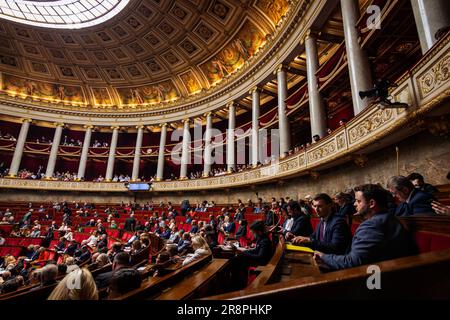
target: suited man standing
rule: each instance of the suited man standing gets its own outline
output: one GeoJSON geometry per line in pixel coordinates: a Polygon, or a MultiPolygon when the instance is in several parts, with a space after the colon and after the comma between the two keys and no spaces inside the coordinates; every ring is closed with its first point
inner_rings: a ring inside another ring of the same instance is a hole
{"type": "Polygon", "coordinates": [[[394,176],[388,180],[388,187],[393,196],[400,202],[395,211],[395,216],[429,215],[434,215],[435,213],[431,205],[433,198],[431,194],[415,188],[411,181],[407,178],[403,176],[394,176]]]}
{"type": "Polygon", "coordinates": [[[240,203],[236,211],[234,218],[235,221],[238,222],[244,219],[245,219],[245,207],[243,203],[240,203]]]}
{"type": "Polygon", "coordinates": [[[322,193],[316,195],[313,199],[313,206],[321,220],[316,229],[310,237],[297,236],[291,241],[295,244],[308,246],[315,250],[325,253],[334,254],[344,254],[351,242],[351,232],[348,225],[343,216],[341,216],[334,212],[334,204],[331,198],[328,194],[322,193]]]}
{"type": "Polygon", "coordinates": [[[346,254],[328,254],[318,251],[314,252],[314,258],[320,267],[329,270],[337,270],[355,267],[362,265],[403,257],[415,253],[415,248],[412,239],[395,216],[388,212],[388,207],[390,199],[390,195],[388,191],[377,185],[371,184],[366,184],[355,189],[355,206],[360,216],[365,219],[356,230],[350,249],[346,254]]]}
{"type": "Polygon", "coordinates": [[[125,221],[124,230],[127,231],[133,232],[135,231],[136,223],[136,219],[134,218],[134,214],[132,213],[129,218],[128,217],[125,221]]]}
{"type": "Polygon", "coordinates": [[[291,200],[289,203],[287,208],[289,214],[293,217],[293,221],[292,226],[290,231],[285,231],[284,233],[286,241],[291,241],[294,237],[298,236],[309,237],[313,232],[313,231],[309,216],[306,215],[301,209],[300,204],[296,201],[291,200]]]}

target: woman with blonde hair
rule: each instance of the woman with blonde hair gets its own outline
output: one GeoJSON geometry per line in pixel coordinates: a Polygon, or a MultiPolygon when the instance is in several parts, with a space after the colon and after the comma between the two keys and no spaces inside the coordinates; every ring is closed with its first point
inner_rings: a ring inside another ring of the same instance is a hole
{"type": "Polygon", "coordinates": [[[66,275],[56,287],[50,295],[47,300],[98,300],[98,292],[93,276],[87,268],[81,268],[83,269],[76,270],[66,275]]]}
{"type": "Polygon", "coordinates": [[[202,236],[198,235],[192,237],[191,242],[192,240],[192,246],[194,250],[194,254],[191,256],[189,256],[183,261],[182,266],[184,266],[190,263],[200,259],[208,255],[212,254],[212,253],[206,241],[202,236]]]}

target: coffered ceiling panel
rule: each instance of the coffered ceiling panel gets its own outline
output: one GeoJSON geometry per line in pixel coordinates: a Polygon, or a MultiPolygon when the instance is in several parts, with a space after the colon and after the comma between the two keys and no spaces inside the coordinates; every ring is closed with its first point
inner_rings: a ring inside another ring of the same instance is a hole
{"type": "Polygon", "coordinates": [[[211,85],[220,83],[223,78],[235,72],[264,45],[268,33],[273,32],[277,23],[290,7],[286,0],[132,0],[111,19],[91,27],[75,29],[48,29],[0,19],[0,70],[3,78],[1,90],[8,93],[17,93],[21,96],[31,95],[40,99],[66,100],[82,102],[92,106],[117,105],[143,105],[172,101],[210,89],[211,85]],[[18,89],[22,85],[28,88],[18,89]]]}

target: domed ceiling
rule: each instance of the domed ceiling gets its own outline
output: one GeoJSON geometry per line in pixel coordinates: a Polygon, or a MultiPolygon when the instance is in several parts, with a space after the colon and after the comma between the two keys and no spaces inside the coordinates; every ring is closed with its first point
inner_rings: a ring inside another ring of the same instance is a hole
{"type": "MultiPolygon", "coordinates": [[[[154,108],[168,101],[178,101],[215,87],[225,78],[239,70],[243,64],[258,52],[264,45],[268,35],[272,34],[289,9],[289,2],[285,0],[177,0],[133,0],[107,21],[92,27],[76,29],[63,29],[54,24],[54,28],[30,26],[0,18],[0,53],[1,89],[5,94],[38,101],[65,102],[88,108],[102,109],[119,108],[129,109],[154,108]]],[[[28,1],[0,1],[0,9],[5,3],[20,2],[25,5],[28,1]]],[[[105,1],[81,0],[71,2],[94,3],[105,1]]],[[[121,1],[107,0],[112,5],[121,1]]],[[[102,17],[106,13],[98,12],[98,16],[102,17]]],[[[64,1],[50,1],[58,4],[64,1]]]]}

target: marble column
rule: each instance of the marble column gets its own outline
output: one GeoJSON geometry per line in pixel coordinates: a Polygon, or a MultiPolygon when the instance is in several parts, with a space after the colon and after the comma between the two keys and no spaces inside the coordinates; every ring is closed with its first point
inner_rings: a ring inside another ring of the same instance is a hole
{"type": "Polygon", "coordinates": [[[260,148],[259,143],[259,128],[260,106],[260,94],[261,90],[257,87],[254,87],[250,92],[252,96],[252,144],[251,142],[252,149],[251,154],[252,158],[252,162],[253,168],[257,166],[259,159],[260,148]]]}
{"type": "Polygon", "coordinates": [[[166,145],[167,128],[168,124],[164,122],[161,126],[160,140],[158,156],[157,171],[156,177],[156,181],[160,181],[163,180],[164,163],[165,143],[166,145]]]}
{"type": "Polygon", "coordinates": [[[82,180],[84,178],[87,162],[90,144],[91,141],[92,131],[93,126],[89,125],[83,127],[86,129],[83,144],[78,171],[78,172],[77,176],[78,180],[82,180]]]}
{"type": "Polygon", "coordinates": [[[411,3],[418,33],[423,55],[437,42],[436,33],[441,29],[450,26],[450,4],[448,0],[411,0],[411,3]]]}
{"type": "Polygon", "coordinates": [[[107,166],[107,170],[105,176],[105,180],[110,182],[113,178],[113,174],[115,161],[115,156],[117,144],[119,129],[119,127],[111,127],[111,129],[113,129],[108,158],[107,166]]]}
{"type": "Polygon", "coordinates": [[[286,104],[285,101],[287,98],[287,76],[286,71],[283,65],[279,65],[276,70],[277,79],[278,85],[278,119],[280,143],[280,157],[284,157],[286,152],[287,154],[291,147],[290,127],[289,120],[287,116],[286,104]]]}
{"type": "Polygon", "coordinates": [[[236,112],[236,108],[233,102],[232,102],[228,104],[229,114],[228,124],[227,137],[227,170],[228,172],[232,172],[235,167],[235,138],[236,112]]]}
{"type": "Polygon", "coordinates": [[[137,136],[136,140],[134,157],[133,162],[132,176],[130,180],[135,181],[139,178],[139,174],[140,160],[141,152],[143,136],[143,130],[144,126],[137,126],[137,136]]]}
{"type": "Polygon", "coordinates": [[[360,99],[359,91],[365,91],[373,88],[373,85],[369,63],[366,53],[362,50],[358,41],[359,34],[356,25],[359,18],[359,4],[358,0],[341,0],[341,6],[344,32],[348,66],[352,96],[354,114],[357,115],[366,108],[369,102],[369,98],[360,99]]]}
{"type": "Polygon", "coordinates": [[[29,128],[32,121],[31,119],[24,119],[22,123],[22,124],[19,135],[17,139],[15,147],[13,156],[9,170],[8,176],[12,177],[16,177],[18,173],[20,165],[22,158],[24,148],[26,141],[29,128]]]}
{"type": "Polygon", "coordinates": [[[182,153],[180,171],[180,179],[186,179],[187,177],[187,166],[189,163],[190,155],[190,151],[189,149],[191,140],[190,137],[190,133],[189,129],[190,127],[190,123],[189,119],[183,120],[184,124],[183,135],[182,149],[182,153]]]}
{"type": "Polygon", "coordinates": [[[317,38],[315,34],[309,30],[305,39],[306,62],[307,70],[308,93],[310,117],[311,133],[311,137],[317,135],[321,138],[325,136],[327,128],[326,115],[326,109],[319,91],[316,73],[319,67],[319,61],[317,43],[317,38]]]}
{"type": "Polygon", "coordinates": [[[212,125],[213,121],[211,112],[206,113],[206,123],[205,136],[204,157],[203,156],[204,163],[203,177],[208,177],[211,171],[212,159],[212,150],[211,146],[212,132],[212,125]]]}
{"type": "Polygon", "coordinates": [[[61,139],[62,131],[65,125],[61,123],[57,123],[56,126],[50,153],[46,170],[45,177],[47,179],[51,179],[54,173],[57,157],[61,139]]]}

